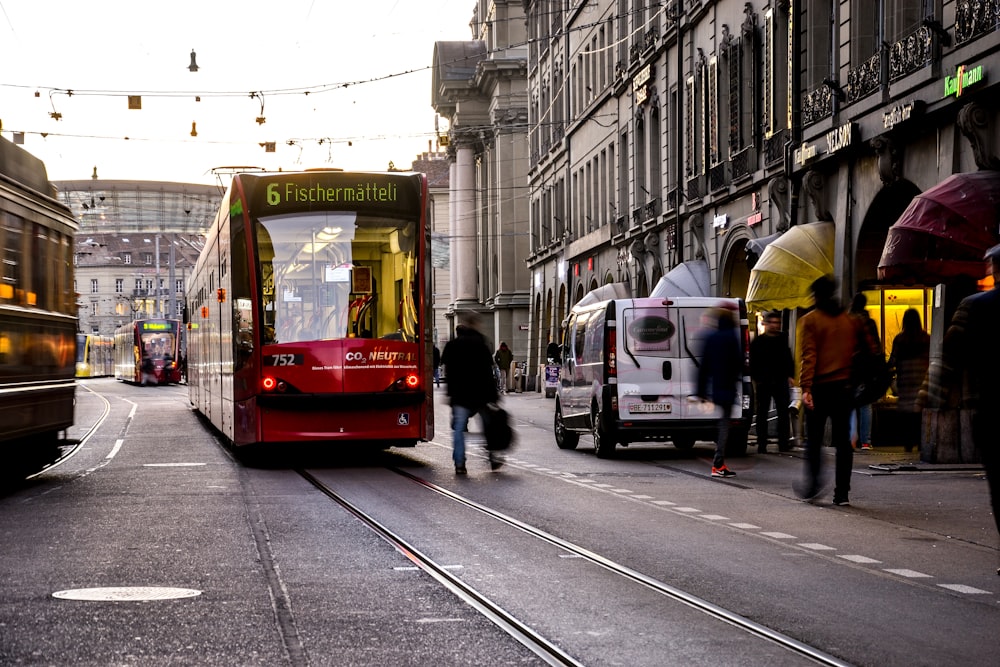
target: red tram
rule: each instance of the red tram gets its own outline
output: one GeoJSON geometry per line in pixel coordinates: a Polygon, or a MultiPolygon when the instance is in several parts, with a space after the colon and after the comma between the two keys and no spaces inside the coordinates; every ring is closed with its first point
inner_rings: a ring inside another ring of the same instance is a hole
{"type": "Polygon", "coordinates": [[[114,373],[117,380],[144,385],[150,384],[157,385],[181,382],[181,355],[180,340],[181,324],[179,320],[159,319],[145,319],[132,321],[117,328],[114,335],[114,373]]]}
{"type": "Polygon", "coordinates": [[[188,287],[188,381],[191,404],[236,447],[262,443],[327,442],[410,447],[433,436],[430,268],[426,178],[416,173],[359,173],[319,170],[294,173],[236,175],[211,228],[188,287]]]}
{"type": "Polygon", "coordinates": [[[0,477],[19,477],[55,459],[66,429],[73,424],[75,395],[76,304],[73,267],[73,239],[78,227],[69,208],[58,202],[42,161],[0,137],[0,455],[3,461],[0,477]]]}

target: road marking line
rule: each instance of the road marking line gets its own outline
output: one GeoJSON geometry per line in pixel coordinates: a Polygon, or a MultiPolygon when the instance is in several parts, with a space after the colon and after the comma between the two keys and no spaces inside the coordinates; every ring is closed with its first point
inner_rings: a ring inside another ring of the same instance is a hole
{"type": "Polygon", "coordinates": [[[633,492],[632,490],[626,489],[610,489],[611,492],[615,493],[632,494],[633,492]]]}
{"type": "Polygon", "coordinates": [[[988,594],[991,592],[988,591],[961,584],[938,584],[938,586],[961,593],[974,594],[988,594]]]}
{"type": "Polygon", "coordinates": [[[720,515],[712,514],[702,515],[701,519],[702,518],[714,521],[728,521],[730,518],[720,515]]]}
{"type": "Polygon", "coordinates": [[[786,533],[780,532],[763,532],[760,534],[777,539],[798,539],[794,536],[786,533]]]}
{"type": "Polygon", "coordinates": [[[932,575],[931,575],[908,569],[884,569],[884,571],[904,577],[911,578],[932,578],[932,575]]]}
{"type": "Polygon", "coordinates": [[[860,555],[842,555],[837,556],[843,559],[853,562],[861,564],[872,564],[881,563],[881,561],[864,556],[860,555]]]}
{"type": "Polygon", "coordinates": [[[654,497],[647,495],[635,495],[634,498],[638,499],[647,500],[651,499],[654,497]]]}
{"type": "Polygon", "coordinates": [[[117,439],[112,449],[105,458],[108,460],[112,459],[117,454],[121,447],[123,443],[123,439],[117,439]]]}
{"type": "Polygon", "coordinates": [[[675,507],[674,510],[678,512],[685,513],[699,513],[702,511],[696,508],[690,507],[675,507]]]}
{"type": "Polygon", "coordinates": [[[655,500],[651,502],[653,504],[661,506],[673,506],[677,504],[675,503],[664,500],[655,500]]]}
{"type": "Polygon", "coordinates": [[[823,544],[817,543],[799,543],[798,547],[799,546],[808,549],[820,551],[827,550],[835,550],[835,548],[823,544]]]}
{"type": "Polygon", "coordinates": [[[736,522],[728,524],[733,527],[748,530],[759,530],[761,527],[753,524],[747,523],[736,522]]]}

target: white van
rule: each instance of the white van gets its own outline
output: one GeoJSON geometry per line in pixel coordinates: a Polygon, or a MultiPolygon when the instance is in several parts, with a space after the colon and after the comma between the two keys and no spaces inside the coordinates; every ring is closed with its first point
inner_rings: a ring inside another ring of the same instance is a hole
{"type": "MultiPolygon", "coordinates": [[[[581,434],[593,435],[596,455],[603,458],[613,455],[617,443],[624,445],[638,441],[671,441],[679,449],[689,449],[699,440],[715,442],[718,424],[714,404],[696,399],[700,357],[705,337],[716,328],[718,307],[731,308],[738,316],[740,326],[734,330],[748,361],[749,337],[746,305],[742,299],[688,296],[681,297],[607,298],[610,294],[620,297],[628,288],[621,284],[605,286],[588,294],[573,308],[564,328],[560,377],[555,406],[554,425],[556,444],[563,449],[575,449],[581,434]]],[[[745,455],[751,417],[752,391],[747,364],[743,378],[739,383],[726,453],[730,456],[745,455]]]]}

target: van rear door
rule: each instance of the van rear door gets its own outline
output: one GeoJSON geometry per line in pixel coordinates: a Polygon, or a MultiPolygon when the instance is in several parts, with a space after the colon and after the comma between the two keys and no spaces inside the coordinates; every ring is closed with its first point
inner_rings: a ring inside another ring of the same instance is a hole
{"type": "Polygon", "coordinates": [[[682,408],[683,398],[682,375],[677,370],[679,355],[677,329],[675,313],[660,299],[637,299],[619,302],[620,306],[617,347],[617,393],[619,418],[623,421],[659,421],[677,418],[682,408]]]}

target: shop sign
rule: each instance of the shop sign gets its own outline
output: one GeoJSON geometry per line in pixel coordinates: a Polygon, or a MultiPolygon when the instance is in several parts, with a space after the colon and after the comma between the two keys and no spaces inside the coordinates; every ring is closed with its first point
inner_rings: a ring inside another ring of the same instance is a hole
{"type": "Polygon", "coordinates": [[[825,137],[827,141],[829,153],[834,153],[851,145],[855,137],[855,130],[856,124],[849,122],[826,133],[825,137]]]}
{"type": "Polygon", "coordinates": [[[643,103],[648,99],[649,93],[649,83],[652,77],[653,72],[651,62],[639,70],[632,80],[635,104],[638,105],[643,103]]]}
{"type": "Polygon", "coordinates": [[[883,127],[887,130],[893,129],[897,125],[907,121],[916,113],[922,110],[923,102],[918,100],[913,100],[894,106],[883,114],[883,127]]]}
{"type": "Polygon", "coordinates": [[[793,151],[793,160],[795,164],[803,166],[818,156],[819,150],[815,144],[803,143],[793,151]]]}
{"type": "Polygon", "coordinates": [[[714,217],[713,222],[713,228],[726,228],[728,221],[728,214],[722,214],[714,217]]]}
{"type": "Polygon", "coordinates": [[[985,79],[985,73],[982,65],[969,68],[963,65],[958,67],[955,76],[946,76],[944,80],[944,97],[954,96],[959,98],[966,88],[982,83],[985,79]]]}

